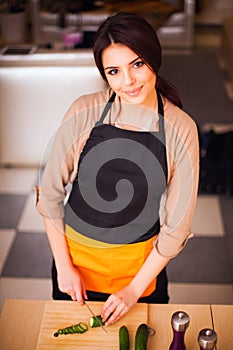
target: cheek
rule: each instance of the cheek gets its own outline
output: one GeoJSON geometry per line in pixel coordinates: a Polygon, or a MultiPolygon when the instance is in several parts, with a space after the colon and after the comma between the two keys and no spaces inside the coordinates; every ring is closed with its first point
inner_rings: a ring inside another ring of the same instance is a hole
{"type": "Polygon", "coordinates": [[[153,85],[154,84],[155,86],[156,82],[156,75],[152,70],[147,67],[146,66],[144,73],[144,80],[153,85]]]}
{"type": "Polygon", "coordinates": [[[147,71],[145,75],[145,78],[149,81],[151,82],[156,80],[156,78],[155,74],[150,71],[147,71]]]}
{"type": "Polygon", "coordinates": [[[120,88],[120,80],[115,77],[107,77],[107,80],[110,87],[114,90],[118,88],[119,86],[120,88]]]}

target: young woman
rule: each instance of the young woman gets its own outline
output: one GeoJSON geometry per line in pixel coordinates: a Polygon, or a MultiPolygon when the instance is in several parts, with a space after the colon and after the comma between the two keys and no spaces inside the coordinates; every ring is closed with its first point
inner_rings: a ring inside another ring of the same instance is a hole
{"type": "Polygon", "coordinates": [[[102,310],[102,317],[110,324],[118,320],[137,302],[158,303],[167,303],[169,299],[167,289],[166,264],[182,250],[187,240],[191,236],[190,229],[197,196],[199,155],[197,130],[194,122],[181,108],[181,100],[172,85],[160,77],[159,70],[161,63],[161,47],[154,30],[143,18],[135,14],[119,13],[105,20],[97,31],[93,49],[95,61],[100,73],[109,86],[107,90],[79,97],[68,110],[60,127],[57,132],[40,187],[37,187],[37,207],[44,220],[54,259],[52,274],[54,299],[76,300],[82,305],[84,299],[105,301],[102,310]],[[72,189],[65,206],[66,185],[72,182],[72,189]]]}

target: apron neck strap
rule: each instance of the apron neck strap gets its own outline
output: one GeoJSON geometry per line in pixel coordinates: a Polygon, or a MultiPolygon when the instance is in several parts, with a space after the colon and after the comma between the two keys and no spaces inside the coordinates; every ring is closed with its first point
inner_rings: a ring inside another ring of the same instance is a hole
{"type": "Polygon", "coordinates": [[[159,130],[163,132],[164,130],[164,108],[161,96],[159,92],[157,90],[158,106],[159,122],[159,130]]]}
{"type": "Polygon", "coordinates": [[[99,120],[100,123],[104,123],[103,122],[109,110],[110,109],[113,102],[115,98],[116,94],[115,92],[114,92],[109,99],[106,105],[105,106],[105,107],[99,120]]]}
{"type": "MultiPolygon", "coordinates": [[[[163,131],[164,129],[164,109],[162,99],[160,94],[157,90],[158,105],[159,123],[159,127],[160,131],[163,131]]],[[[103,123],[104,120],[111,107],[116,95],[116,93],[114,92],[109,99],[103,111],[99,120],[99,123],[103,123]]]]}

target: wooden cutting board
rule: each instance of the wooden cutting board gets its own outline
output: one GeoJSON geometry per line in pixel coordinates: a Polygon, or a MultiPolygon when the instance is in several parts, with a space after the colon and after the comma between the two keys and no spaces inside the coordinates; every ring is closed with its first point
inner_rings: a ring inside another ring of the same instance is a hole
{"type": "MultiPolygon", "coordinates": [[[[78,323],[81,321],[85,323],[89,326],[90,313],[86,306],[80,306],[77,302],[65,301],[48,301],[46,305],[37,346],[37,350],[64,349],[72,349],[87,350],[91,349],[100,350],[110,350],[119,349],[119,329],[123,324],[128,328],[130,339],[130,349],[134,349],[134,340],[137,328],[142,323],[147,323],[147,304],[137,304],[124,316],[117,322],[110,326],[106,327],[109,334],[106,334],[101,327],[91,328],[89,327],[88,331],[82,334],[76,334],[60,335],[58,338],[54,337],[54,333],[59,329],[78,323]]],[[[87,302],[97,316],[100,314],[103,303],[97,302],[87,302]]]]}

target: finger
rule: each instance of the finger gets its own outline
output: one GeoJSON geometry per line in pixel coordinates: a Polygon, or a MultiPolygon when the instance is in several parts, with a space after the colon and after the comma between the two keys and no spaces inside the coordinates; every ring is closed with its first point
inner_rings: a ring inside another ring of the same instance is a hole
{"type": "Polygon", "coordinates": [[[81,305],[84,305],[84,303],[83,299],[78,299],[76,297],[77,302],[81,305]]]}
{"type": "Polygon", "coordinates": [[[77,300],[76,293],[77,292],[72,291],[68,294],[70,295],[72,300],[74,301],[77,300]]]}
{"type": "Polygon", "coordinates": [[[117,306],[117,304],[113,302],[115,301],[110,301],[105,305],[104,306],[102,310],[101,315],[101,316],[104,322],[106,321],[115,310],[117,306]]]}
{"type": "Polygon", "coordinates": [[[104,314],[106,311],[107,310],[113,306],[115,304],[116,307],[119,301],[116,297],[115,295],[110,295],[107,299],[102,308],[102,313],[104,314]]]}
{"type": "Polygon", "coordinates": [[[73,301],[79,300],[82,301],[82,296],[80,299],[79,294],[78,292],[73,290],[70,288],[68,290],[67,288],[64,292],[70,296],[73,301]]]}
{"type": "Polygon", "coordinates": [[[110,325],[110,324],[114,323],[120,319],[125,313],[126,315],[126,313],[128,309],[124,304],[120,304],[122,305],[119,305],[117,309],[115,311],[109,318],[105,324],[106,324],[106,326],[110,325]]]}
{"type": "Polygon", "coordinates": [[[85,300],[88,300],[88,298],[85,287],[84,286],[83,284],[82,286],[82,294],[85,300]]]}
{"type": "Polygon", "coordinates": [[[76,291],[76,299],[74,299],[78,301],[77,302],[81,305],[85,304],[84,303],[84,300],[82,295],[80,291],[76,291]]]}
{"type": "Polygon", "coordinates": [[[60,291],[63,293],[67,293],[65,294],[71,295],[71,288],[60,288],[60,291]]]}

